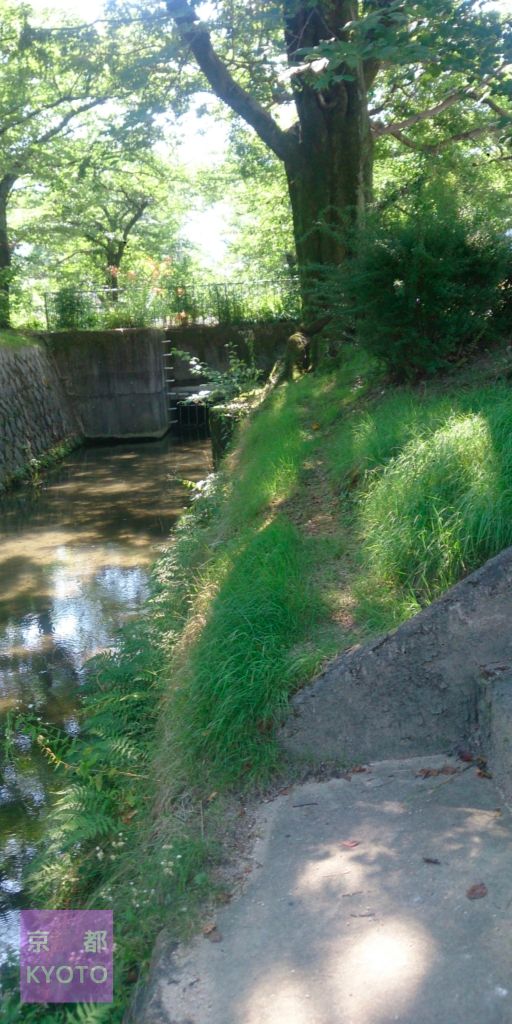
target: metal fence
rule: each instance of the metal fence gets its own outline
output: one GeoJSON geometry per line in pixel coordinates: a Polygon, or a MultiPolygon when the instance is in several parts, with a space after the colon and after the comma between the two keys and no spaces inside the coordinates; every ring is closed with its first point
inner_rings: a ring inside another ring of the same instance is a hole
{"type": "Polygon", "coordinates": [[[300,310],[300,300],[297,282],[290,277],[277,281],[241,281],[237,283],[221,282],[203,285],[182,285],[164,288],[132,286],[116,289],[93,289],[68,285],[45,295],[45,317],[48,330],[126,327],[167,327],[186,324],[235,324],[260,320],[296,319],[300,310]]]}

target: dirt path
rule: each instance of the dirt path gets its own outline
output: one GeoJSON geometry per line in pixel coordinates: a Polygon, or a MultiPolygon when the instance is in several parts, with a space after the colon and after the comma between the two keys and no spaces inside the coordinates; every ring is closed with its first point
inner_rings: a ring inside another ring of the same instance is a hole
{"type": "Polygon", "coordinates": [[[295,787],[261,809],[252,875],[245,892],[217,914],[215,929],[175,955],[162,952],[136,1024],[444,1024],[512,1024],[512,820],[492,781],[459,761],[433,757],[376,763],[350,780],[338,779],[295,787]]]}

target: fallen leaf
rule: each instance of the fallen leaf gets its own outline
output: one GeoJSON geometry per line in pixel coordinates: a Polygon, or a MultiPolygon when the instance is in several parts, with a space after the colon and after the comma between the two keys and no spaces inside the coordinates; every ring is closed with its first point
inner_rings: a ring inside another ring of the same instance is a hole
{"type": "Polygon", "coordinates": [[[416,777],[429,778],[437,777],[441,775],[453,775],[457,773],[457,768],[448,764],[447,764],[439,768],[422,768],[416,773],[416,777]]]}
{"type": "Polygon", "coordinates": [[[218,797],[218,793],[217,791],[213,791],[209,796],[207,799],[208,804],[209,803],[216,799],[217,795],[218,797]]]}
{"type": "Polygon", "coordinates": [[[477,776],[481,778],[489,779],[493,779],[493,774],[486,768],[479,768],[477,771],[477,776]]]}
{"type": "Polygon", "coordinates": [[[347,839],[349,840],[342,841],[341,846],[347,849],[353,849],[359,846],[361,842],[353,839],[347,839]]]}
{"type": "Polygon", "coordinates": [[[316,423],[312,423],[311,428],[312,430],[316,431],[320,430],[320,424],[315,422],[316,423]]]}
{"type": "Polygon", "coordinates": [[[203,935],[211,941],[217,943],[222,941],[222,935],[218,929],[216,923],[210,923],[203,928],[203,935]]]}
{"type": "Polygon", "coordinates": [[[458,759],[466,763],[472,763],[474,759],[472,753],[464,749],[460,749],[457,755],[458,759]]]}
{"type": "Polygon", "coordinates": [[[473,900],[477,900],[485,897],[488,893],[488,889],[484,883],[478,883],[473,885],[467,890],[466,895],[468,899],[473,900]]]}
{"type": "Polygon", "coordinates": [[[355,767],[351,768],[351,773],[354,774],[364,773],[368,771],[367,767],[362,765],[356,765],[355,767]]]}
{"type": "Polygon", "coordinates": [[[133,811],[129,812],[122,816],[122,819],[121,819],[123,823],[128,824],[132,821],[133,817],[138,813],[137,810],[131,810],[133,811]]]}
{"type": "Polygon", "coordinates": [[[232,898],[232,894],[228,892],[222,892],[218,894],[217,899],[220,903],[225,904],[227,904],[231,902],[232,898]]]}
{"type": "Polygon", "coordinates": [[[427,864],[432,865],[440,865],[441,863],[439,859],[428,857],[423,857],[423,861],[427,864]]]}
{"type": "Polygon", "coordinates": [[[203,935],[207,936],[208,935],[216,929],[216,924],[214,923],[209,923],[203,927],[203,935]]]}

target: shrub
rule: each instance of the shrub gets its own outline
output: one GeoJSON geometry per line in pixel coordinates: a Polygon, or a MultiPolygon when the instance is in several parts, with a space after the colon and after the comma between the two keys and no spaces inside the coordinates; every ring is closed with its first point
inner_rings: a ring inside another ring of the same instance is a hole
{"type": "Polygon", "coordinates": [[[262,373],[256,366],[253,345],[249,337],[247,341],[248,359],[241,358],[234,343],[227,343],[225,347],[227,356],[227,367],[223,370],[212,367],[186,352],[177,348],[172,349],[173,354],[187,362],[192,375],[203,379],[205,383],[197,393],[191,396],[190,401],[203,401],[210,405],[229,402],[256,389],[261,381],[262,373]]]}
{"type": "Polygon", "coordinates": [[[359,339],[367,351],[381,360],[396,380],[406,380],[436,373],[480,343],[499,334],[503,292],[501,286],[507,276],[508,248],[502,238],[482,228],[472,228],[457,213],[444,214],[427,207],[402,220],[367,231],[360,241],[358,254],[345,276],[344,301],[355,317],[359,339]]]}
{"type": "Polygon", "coordinates": [[[55,294],[53,298],[52,322],[52,328],[57,330],[66,329],[86,329],[96,326],[97,316],[91,296],[72,285],[67,285],[61,287],[55,294]]]}

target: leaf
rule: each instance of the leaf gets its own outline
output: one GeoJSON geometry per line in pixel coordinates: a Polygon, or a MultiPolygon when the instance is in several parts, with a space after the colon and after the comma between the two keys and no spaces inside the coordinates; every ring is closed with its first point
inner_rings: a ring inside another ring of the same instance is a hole
{"type": "Polygon", "coordinates": [[[467,890],[466,895],[468,899],[472,900],[476,900],[481,899],[487,896],[488,890],[485,884],[481,882],[473,885],[467,890]]]}
{"type": "Polygon", "coordinates": [[[360,841],[352,839],[347,839],[349,840],[342,841],[341,846],[347,849],[353,849],[359,846],[360,845],[360,841]]]}
{"type": "Polygon", "coordinates": [[[416,773],[416,777],[427,778],[433,778],[442,775],[452,775],[457,774],[457,768],[448,764],[438,769],[432,768],[422,768],[416,773]]]}
{"type": "Polygon", "coordinates": [[[441,861],[436,858],[427,857],[423,857],[424,864],[425,863],[431,865],[441,865],[441,861]]]}

